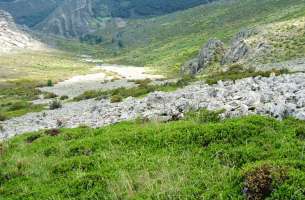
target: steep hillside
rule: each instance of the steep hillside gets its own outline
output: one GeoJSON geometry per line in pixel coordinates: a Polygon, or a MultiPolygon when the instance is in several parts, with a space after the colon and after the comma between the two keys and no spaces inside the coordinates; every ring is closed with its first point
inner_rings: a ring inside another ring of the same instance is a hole
{"type": "Polygon", "coordinates": [[[167,0],[160,1],[152,0],[117,0],[119,1],[108,0],[104,1],[100,0],[65,0],[51,15],[38,25],[37,24],[36,29],[45,33],[59,35],[67,37],[79,37],[99,29],[106,29],[105,24],[118,20],[115,18],[123,18],[125,22],[132,18],[140,18],[152,16],[156,16],[165,14],[202,4],[209,3],[209,0],[179,0],[175,1],[167,0]]]}
{"type": "Polygon", "coordinates": [[[44,47],[41,43],[34,39],[28,34],[16,26],[12,17],[10,14],[4,11],[0,10],[0,53],[5,53],[18,50],[30,49],[35,50],[41,49],[44,47]]]}
{"type": "MultiPolygon", "coordinates": [[[[111,23],[107,24],[107,29],[100,29],[96,34],[100,35],[103,39],[103,43],[92,47],[84,44],[79,44],[75,41],[60,43],[63,48],[80,52],[84,47],[86,53],[90,52],[96,56],[100,56],[108,62],[142,65],[154,67],[166,67],[175,71],[179,71],[181,64],[197,55],[200,49],[209,39],[214,38],[220,39],[225,43],[225,47],[229,46],[234,36],[243,29],[258,27],[268,30],[268,26],[276,26],[276,24],[282,22],[288,25],[290,20],[300,20],[305,14],[305,5],[303,0],[293,0],[289,1],[281,0],[232,0],[230,1],[220,1],[207,5],[203,5],[183,11],[181,11],[162,16],[146,19],[135,19],[125,22],[124,26],[117,27],[116,23],[111,23]]],[[[297,48],[298,53],[297,55],[281,57],[279,53],[280,58],[287,60],[291,58],[295,59],[304,55],[304,48],[297,48]]],[[[289,28],[280,30],[287,32],[289,28]]],[[[285,41],[292,41],[286,37],[285,41]]]]}
{"type": "Polygon", "coordinates": [[[12,14],[18,24],[26,25],[30,27],[34,26],[35,25],[40,22],[52,12],[63,0],[17,0],[19,1],[13,0],[0,0],[0,9],[2,9],[7,11],[12,14]]]}

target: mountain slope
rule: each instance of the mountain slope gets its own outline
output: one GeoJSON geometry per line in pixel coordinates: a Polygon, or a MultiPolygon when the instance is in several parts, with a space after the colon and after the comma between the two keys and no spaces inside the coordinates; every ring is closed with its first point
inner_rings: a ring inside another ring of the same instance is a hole
{"type": "Polygon", "coordinates": [[[41,49],[44,47],[41,43],[34,39],[28,34],[16,26],[12,17],[10,14],[4,11],[0,10],[0,53],[5,53],[19,50],[23,50],[27,49],[36,50],[41,49]]]}
{"type": "Polygon", "coordinates": [[[178,0],[174,1],[168,0],[159,1],[153,0],[117,0],[119,1],[108,0],[104,1],[100,0],[65,0],[54,12],[41,23],[34,28],[45,33],[49,33],[69,37],[79,37],[85,34],[92,32],[98,28],[104,28],[105,21],[112,21],[116,18],[123,18],[126,20],[134,18],[141,18],[151,16],[156,16],[165,14],[179,10],[187,9],[187,8],[202,4],[209,3],[209,0],[178,0]]]}
{"type": "Polygon", "coordinates": [[[0,0],[0,9],[5,10],[12,14],[18,24],[25,25],[31,27],[35,25],[40,22],[52,12],[63,0],[9,0],[0,0]]]}
{"type": "MultiPolygon", "coordinates": [[[[276,23],[299,18],[305,16],[305,5],[303,0],[293,0],[289,1],[281,0],[233,0],[231,1],[222,1],[189,9],[190,10],[176,12],[168,15],[147,19],[137,19],[129,21],[124,28],[116,28],[110,25],[107,31],[100,30],[98,33],[103,36],[105,41],[101,46],[103,49],[94,48],[92,52],[105,57],[105,52],[108,49],[116,49],[120,43],[124,48],[119,48],[119,51],[114,53],[110,51],[107,57],[110,58],[107,62],[127,63],[137,65],[142,65],[154,67],[168,67],[168,69],[174,69],[178,70],[183,63],[196,55],[203,44],[211,38],[221,39],[227,45],[229,44],[234,35],[238,33],[241,29],[254,27],[276,23]],[[113,44],[113,38],[117,41],[113,44]]],[[[70,43],[70,45],[77,46],[76,44],[70,43]]]]}

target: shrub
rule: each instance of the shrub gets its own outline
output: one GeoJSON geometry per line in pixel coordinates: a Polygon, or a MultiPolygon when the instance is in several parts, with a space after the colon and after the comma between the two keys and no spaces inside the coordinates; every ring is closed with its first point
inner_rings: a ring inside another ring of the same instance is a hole
{"type": "Polygon", "coordinates": [[[44,96],[45,99],[50,99],[55,98],[58,96],[56,94],[52,93],[46,93],[44,96]]]}
{"type": "Polygon", "coordinates": [[[69,97],[65,95],[63,96],[62,97],[61,95],[60,100],[64,100],[69,99],[69,97]]]}
{"type": "Polygon", "coordinates": [[[272,181],[271,170],[270,166],[266,165],[262,166],[261,166],[254,170],[250,172],[246,175],[244,186],[244,192],[248,200],[262,200],[269,196],[273,190],[272,185],[272,181]]]}
{"type": "Polygon", "coordinates": [[[111,103],[121,102],[123,100],[122,96],[118,95],[113,95],[111,98],[111,103]]]}
{"type": "Polygon", "coordinates": [[[52,80],[48,80],[47,83],[47,84],[48,87],[52,87],[53,85],[53,84],[52,80]]]}
{"type": "Polygon", "coordinates": [[[7,118],[5,115],[0,113],[0,121],[5,121],[7,118]]]}
{"type": "Polygon", "coordinates": [[[135,83],[139,85],[140,87],[144,87],[148,85],[148,84],[152,82],[152,80],[147,78],[148,79],[140,80],[135,80],[135,83]]]}
{"type": "Polygon", "coordinates": [[[52,136],[56,136],[60,134],[60,130],[58,129],[48,129],[50,130],[46,130],[45,133],[47,135],[52,136]]]}
{"type": "Polygon", "coordinates": [[[0,143],[0,155],[3,155],[5,152],[5,147],[4,143],[0,143]]]}
{"type": "Polygon", "coordinates": [[[30,106],[30,104],[26,102],[16,102],[14,103],[10,106],[8,110],[10,111],[14,111],[26,108],[30,106]]]}
{"type": "Polygon", "coordinates": [[[247,173],[245,177],[244,188],[244,193],[249,200],[262,200],[270,196],[272,192],[283,184],[288,177],[288,171],[286,167],[280,167],[278,166],[276,167],[265,164],[264,164],[247,173]]]}
{"type": "Polygon", "coordinates": [[[54,100],[50,103],[49,108],[51,110],[53,110],[61,108],[62,106],[61,102],[57,100],[54,100]]]}
{"type": "Polygon", "coordinates": [[[32,143],[36,140],[42,136],[39,134],[34,134],[32,135],[31,135],[26,138],[26,142],[28,143],[32,143]]]}
{"type": "Polygon", "coordinates": [[[203,123],[218,122],[221,120],[220,114],[223,113],[223,110],[215,111],[211,111],[204,109],[197,111],[191,111],[187,113],[186,114],[186,118],[187,120],[191,120],[195,121],[199,123],[203,123]]]}
{"type": "Polygon", "coordinates": [[[297,128],[295,132],[296,132],[297,139],[298,138],[302,140],[305,140],[305,127],[301,126],[297,128]]]}

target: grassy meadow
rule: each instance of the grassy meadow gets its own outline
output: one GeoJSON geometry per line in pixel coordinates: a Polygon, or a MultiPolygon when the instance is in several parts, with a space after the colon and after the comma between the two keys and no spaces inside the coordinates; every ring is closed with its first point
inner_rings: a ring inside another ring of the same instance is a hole
{"type": "Polygon", "coordinates": [[[98,199],[232,199],[264,199],[301,200],[305,198],[305,175],[304,171],[305,161],[305,122],[287,118],[282,122],[271,118],[256,116],[221,121],[215,112],[201,111],[194,113],[189,113],[185,120],[166,123],[136,121],[132,122],[125,122],[103,128],[95,129],[83,127],[72,129],[57,129],[26,134],[1,143],[0,148],[0,196],[4,199],[37,199],[56,200],[69,199],[73,200],[98,199]]]}

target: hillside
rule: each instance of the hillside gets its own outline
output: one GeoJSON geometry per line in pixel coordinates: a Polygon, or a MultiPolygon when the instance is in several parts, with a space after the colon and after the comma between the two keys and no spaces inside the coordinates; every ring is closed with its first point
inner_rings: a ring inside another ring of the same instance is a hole
{"type": "Polygon", "coordinates": [[[205,199],[209,200],[226,199],[288,200],[292,199],[301,200],[305,198],[304,149],[304,122],[290,119],[281,122],[268,118],[255,116],[219,122],[217,117],[211,113],[192,115],[186,120],[162,124],[154,123],[127,122],[99,129],[80,128],[44,131],[23,135],[1,144],[0,153],[0,194],[3,199],[71,199],[75,200],[94,199],[205,199]]]}
{"type": "Polygon", "coordinates": [[[18,24],[25,25],[32,27],[43,20],[45,18],[64,0],[47,0],[49,1],[43,0],[17,0],[19,1],[13,0],[0,0],[0,9],[5,10],[12,14],[18,24]]]}
{"type": "MultiPolygon", "coordinates": [[[[228,46],[235,35],[242,30],[247,28],[260,27],[264,30],[264,25],[268,30],[268,27],[276,27],[277,23],[289,25],[289,20],[296,20],[301,21],[305,15],[304,11],[305,3],[301,0],[295,0],[289,1],[279,0],[257,0],[259,1],[247,0],[244,1],[236,0],[230,1],[222,1],[206,5],[199,6],[191,9],[153,18],[129,20],[124,27],[117,28],[115,24],[108,24],[107,32],[102,29],[97,33],[103,37],[103,43],[97,45],[93,47],[83,44],[77,44],[77,40],[60,46],[70,50],[81,51],[83,47],[86,52],[90,52],[96,56],[107,57],[107,62],[120,63],[125,63],[155,67],[166,67],[177,72],[182,64],[195,56],[203,45],[211,38],[216,38],[221,40],[228,46]]],[[[300,48],[297,54],[292,56],[292,58],[302,57],[305,51],[300,48]]],[[[283,31],[283,38],[287,32],[289,36],[290,29],[283,26],[280,31],[283,31]]],[[[285,56],[281,58],[288,61],[290,56],[285,56]]],[[[274,29],[269,30],[270,36],[275,33],[271,33],[274,29]]],[[[291,41],[288,37],[284,40],[291,41]]],[[[269,60],[274,58],[269,56],[269,60]]],[[[278,39],[277,44],[281,43],[278,39]]],[[[281,57],[279,53],[277,57],[281,57]]]]}
{"type": "Polygon", "coordinates": [[[0,10],[0,53],[6,53],[14,51],[27,50],[41,50],[44,48],[43,44],[32,38],[29,34],[17,27],[11,15],[8,13],[4,11],[0,10]]]}
{"type": "Polygon", "coordinates": [[[305,0],[51,0],[0,0],[0,200],[171,200],[305,200],[305,0]],[[38,38],[53,48],[43,52],[44,45],[34,38],[38,38]]]}
{"type": "Polygon", "coordinates": [[[63,0],[47,1],[47,3],[44,1],[27,0],[27,1],[22,0],[20,1],[0,1],[0,8],[8,11],[14,13],[17,23],[24,24],[31,27],[35,27],[36,30],[41,31],[45,34],[55,34],[67,37],[80,37],[91,32],[92,30],[96,30],[97,26],[102,27],[108,20],[112,21],[116,18],[123,18],[126,20],[133,18],[139,18],[162,15],[173,12],[178,10],[182,10],[202,4],[205,4],[211,2],[211,0],[175,0],[177,1],[165,0],[160,1],[152,0],[119,0],[115,1],[111,0],[63,0]]]}

